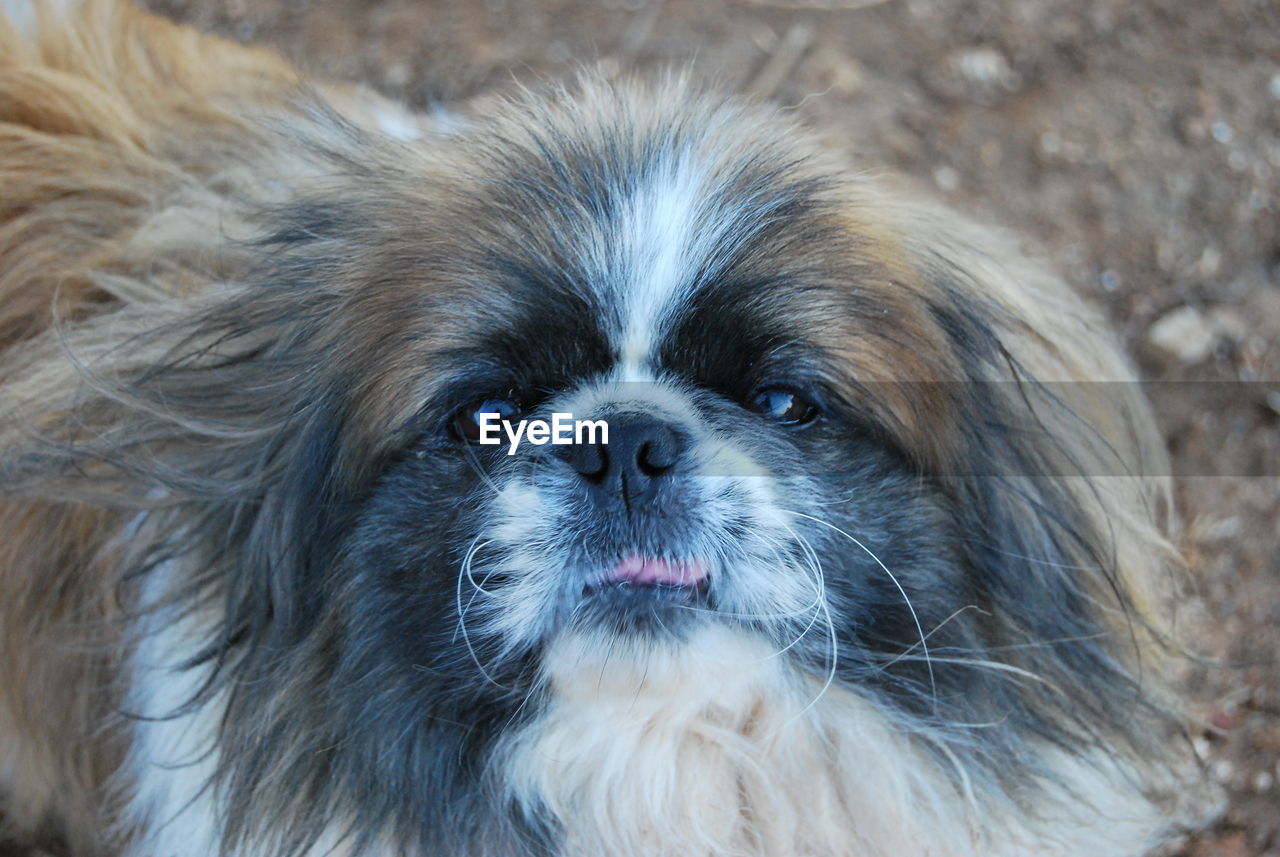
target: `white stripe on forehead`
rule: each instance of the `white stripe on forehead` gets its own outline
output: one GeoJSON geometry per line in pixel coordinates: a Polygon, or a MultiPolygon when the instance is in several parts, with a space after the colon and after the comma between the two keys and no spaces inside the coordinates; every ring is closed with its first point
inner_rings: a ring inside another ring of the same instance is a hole
{"type": "Polygon", "coordinates": [[[622,275],[616,285],[622,323],[615,344],[620,357],[617,373],[623,380],[647,378],[653,355],[674,309],[686,300],[699,253],[707,244],[705,216],[707,174],[685,154],[679,153],[655,167],[651,175],[641,182],[625,205],[617,247],[617,271],[622,275]]]}

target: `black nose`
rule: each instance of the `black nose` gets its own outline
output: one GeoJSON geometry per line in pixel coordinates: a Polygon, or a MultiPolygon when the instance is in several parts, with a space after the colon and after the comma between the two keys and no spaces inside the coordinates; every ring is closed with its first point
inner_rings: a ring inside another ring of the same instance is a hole
{"type": "Polygon", "coordinates": [[[608,420],[608,443],[586,443],[564,446],[566,460],[588,483],[593,494],[602,502],[622,501],[627,508],[655,501],[662,481],[676,466],[683,448],[681,436],[666,422],[649,416],[637,415],[608,420]]]}

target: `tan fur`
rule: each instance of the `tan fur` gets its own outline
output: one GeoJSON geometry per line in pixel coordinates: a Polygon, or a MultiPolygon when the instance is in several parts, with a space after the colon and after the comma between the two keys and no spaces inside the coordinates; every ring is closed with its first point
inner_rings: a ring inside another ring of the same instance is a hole
{"type": "MultiPolygon", "coordinates": [[[[48,18],[58,14],[54,6],[38,7],[46,17],[39,40],[11,31],[0,16],[0,247],[0,344],[22,359],[15,343],[35,338],[56,319],[79,320],[123,303],[144,304],[195,290],[218,272],[216,213],[229,207],[219,201],[238,183],[256,178],[238,175],[235,157],[255,135],[218,104],[232,95],[274,103],[296,83],[290,70],[272,54],[221,42],[117,3],[89,3],[73,27],[48,18]]],[[[0,787],[5,797],[4,812],[20,830],[46,823],[61,829],[76,853],[99,853],[110,825],[107,781],[121,763],[123,747],[113,714],[122,700],[116,672],[123,642],[113,618],[116,580],[99,574],[105,549],[122,524],[120,515],[76,505],[0,503],[0,671],[5,677],[0,695],[0,787]]],[[[41,395],[74,382],[67,364],[29,380],[27,390],[6,390],[6,401],[41,395]]]]}
{"type": "MultiPolygon", "coordinates": [[[[115,313],[100,335],[80,336],[75,353],[87,361],[129,330],[144,331],[157,319],[199,311],[203,294],[215,284],[235,282],[247,261],[233,244],[257,232],[243,220],[243,205],[270,203],[287,177],[315,168],[277,157],[274,124],[284,126],[302,85],[296,73],[275,54],[207,36],[113,0],[31,5],[19,31],[0,13],[0,349],[9,348],[0,367],[5,409],[43,408],[56,421],[79,382],[74,364],[56,357],[62,346],[45,334],[53,323],[76,323],[115,313]]],[[[118,772],[128,741],[118,714],[126,691],[119,670],[127,652],[114,601],[120,593],[118,546],[111,548],[127,515],[73,504],[0,502],[0,736],[0,813],[19,830],[58,830],[76,854],[112,853],[118,799],[131,788],[118,772]]],[[[331,86],[324,95],[352,118],[371,124],[389,107],[380,97],[351,88],[331,86]]],[[[1,443],[21,442],[11,427],[0,427],[1,443]]],[[[154,358],[138,349],[128,356],[135,366],[154,358]]]]}

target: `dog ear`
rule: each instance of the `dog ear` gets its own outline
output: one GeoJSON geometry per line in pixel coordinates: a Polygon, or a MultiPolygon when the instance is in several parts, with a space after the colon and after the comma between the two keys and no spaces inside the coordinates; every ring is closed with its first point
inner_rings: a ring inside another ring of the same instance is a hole
{"type": "Polygon", "coordinates": [[[1107,739],[1140,755],[1164,733],[1153,727],[1163,715],[1157,662],[1147,660],[1161,633],[1148,614],[1147,580],[1169,577],[1173,553],[1151,518],[1133,512],[1145,502],[1151,474],[1137,471],[1148,464],[1128,452],[1159,440],[1115,432],[1116,424],[1135,434],[1152,425],[1133,384],[1041,380],[1015,354],[1009,343],[1024,334],[996,307],[976,301],[951,282],[942,281],[932,311],[959,357],[963,389],[955,394],[959,454],[938,480],[952,496],[963,556],[977,603],[999,605],[986,620],[989,648],[1000,652],[1000,661],[1044,682],[1022,687],[1019,694],[1050,741],[1097,741],[1100,728],[1120,731],[1107,739]]]}

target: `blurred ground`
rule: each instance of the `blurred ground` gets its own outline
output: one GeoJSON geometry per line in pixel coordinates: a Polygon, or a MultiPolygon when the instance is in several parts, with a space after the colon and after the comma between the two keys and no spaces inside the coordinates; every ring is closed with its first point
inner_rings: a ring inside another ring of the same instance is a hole
{"type": "Polygon", "coordinates": [[[1201,670],[1194,679],[1208,726],[1200,743],[1212,772],[1231,792],[1231,809],[1217,829],[1185,845],[1183,857],[1280,857],[1280,516],[1280,232],[1280,0],[1018,0],[759,0],[449,0],[149,0],[156,10],[237,39],[271,43],[316,73],[369,84],[424,109],[495,86],[563,74],[584,63],[604,63],[609,70],[692,65],[699,75],[787,103],[852,143],[869,161],[912,176],[957,207],[1018,228],[1082,290],[1104,305],[1150,379],[1234,382],[1210,403],[1204,385],[1163,385],[1157,406],[1177,463],[1178,491],[1188,529],[1188,549],[1201,570],[1199,589],[1186,614],[1207,621],[1203,653],[1240,666],[1201,670]]]}

